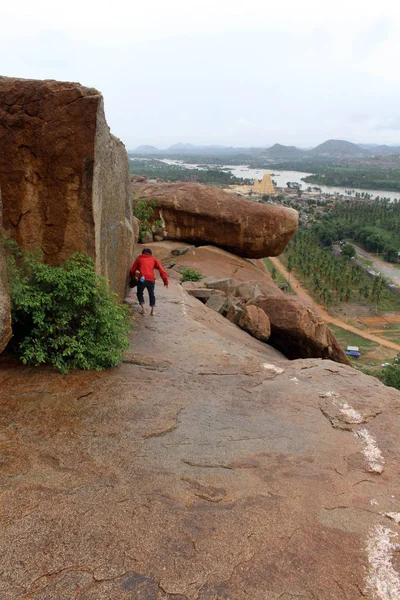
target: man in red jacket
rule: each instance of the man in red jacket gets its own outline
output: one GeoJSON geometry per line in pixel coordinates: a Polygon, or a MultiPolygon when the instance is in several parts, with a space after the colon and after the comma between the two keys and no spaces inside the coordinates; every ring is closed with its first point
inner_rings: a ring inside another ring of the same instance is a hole
{"type": "Polygon", "coordinates": [[[155,276],[154,269],[158,270],[166,288],[168,285],[168,278],[167,274],[161,265],[152,255],[152,251],[146,247],[135,261],[130,270],[130,275],[132,279],[136,280],[136,272],[139,272],[139,278],[137,284],[137,295],[138,301],[141,307],[141,314],[145,315],[144,294],[144,290],[147,289],[148,291],[151,310],[151,316],[155,316],[155,276]]]}

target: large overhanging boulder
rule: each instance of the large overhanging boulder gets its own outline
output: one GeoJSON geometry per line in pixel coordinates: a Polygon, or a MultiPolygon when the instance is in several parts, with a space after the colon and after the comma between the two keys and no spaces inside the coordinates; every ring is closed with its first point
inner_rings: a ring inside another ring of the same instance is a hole
{"type": "Polygon", "coordinates": [[[8,290],[7,275],[3,247],[2,212],[1,189],[0,191],[0,352],[2,352],[7,344],[11,336],[11,324],[10,301],[8,290]]]}
{"type": "Polygon", "coordinates": [[[133,243],[131,196],[128,158],[124,145],[111,134],[105,119],[102,95],[97,90],[84,87],[76,83],[28,80],[0,77],[0,184],[3,195],[3,215],[5,232],[23,248],[29,250],[42,249],[46,263],[56,265],[78,251],[94,258],[97,272],[109,279],[111,288],[122,298],[125,290],[128,270],[132,260],[133,243]]]}
{"type": "Polygon", "coordinates": [[[156,212],[164,223],[167,238],[199,244],[212,244],[241,256],[249,258],[260,258],[268,256],[276,256],[282,253],[298,226],[298,212],[292,209],[258,203],[233,196],[217,188],[198,184],[186,183],[133,183],[138,198],[143,198],[156,203],[156,212]]]}
{"type": "Polygon", "coordinates": [[[307,358],[322,358],[345,364],[350,364],[349,360],[337,341],[334,335],[326,324],[317,314],[311,305],[298,298],[284,297],[280,295],[265,297],[259,296],[253,300],[251,304],[262,309],[269,318],[271,326],[271,335],[268,343],[277,349],[290,359],[307,358]]]}

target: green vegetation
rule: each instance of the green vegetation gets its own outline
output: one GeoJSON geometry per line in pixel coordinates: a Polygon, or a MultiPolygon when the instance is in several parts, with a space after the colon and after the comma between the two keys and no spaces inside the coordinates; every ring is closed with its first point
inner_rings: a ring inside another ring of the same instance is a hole
{"type": "Polygon", "coordinates": [[[359,359],[348,357],[355,367],[359,367],[363,369],[368,365],[371,365],[371,360],[369,357],[370,352],[379,348],[379,344],[351,332],[335,325],[329,323],[329,328],[331,329],[342,348],[346,350],[347,346],[358,346],[361,355],[359,359]]]}
{"type": "Polygon", "coordinates": [[[373,261],[371,260],[369,260],[360,255],[358,255],[357,258],[358,262],[362,263],[363,264],[368,267],[372,267],[373,265],[373,261]]]}
{"type": "Polygon", "coordinates": [[[393,364],[389,364],[382,368],[367,368],[369,367],[362,368],[362,371],[367,374],[375,377],[387,386],[400,390],[400,361],[399,356],[394,360],[393,364]]]}
{"type": "Polygon", "coordinates": [[[321,243],[327,246],[338,240],[349,238],[358,242],[369,251],[382,254],[387,261],[396,263],[398,256],[398,249],[400,249],[400,202],[396,201],[392,202],[385,200],[337,202],[332,209],[315,229],[321,243]]]}
{"type": "Polygon", "coordinates": [[[204,277],[200,272],[193,268],[186,267],[181,269],[180,270],[181,277],[180,282],[182,283],[186,281],[198,281],[202,279],[204,277]]]}
{"type": "Polygon", "coordinates": [[[144,233],[151,232],[153,227],[153,226],[162,228],[163,224],[162,221],[154,218],[154,208],[157,202],[144,199],[137,198],[134,196],[132,204],[133,210],[133,215],[138,219],[139,223],[139,240],[141,240],[144,233]]]}
{"type": "Polygon", "coordinates": [[[288,291],[292,291],[292,289],[290,285],[286,279],[284,277],[276,268],[270,259],[271,258],[264,258],[263,261],[267,267],[270,274],[272,278],[278,287],[288,286],[287,287],[288,291]]]}
{"type": "Polygon", "coordinates": [[[396,363],[388,366],[383,369],[378,373],[374,373],[385,385],[396,388],[396,389],[400,390],[400,365],[396,363]]]}
{"type": "Polygon", "coordinates": [[[303,180],[308,183],[324,185],[357,188],[363,189],[367,188],[379,190],[396,191],[400,191],[400,169],[388,167],[361,166],[357,165],[353,166],[343,166],[309,165],[308,168],[313,170],[313,175],[306,176],[303,180]]]}
{"type": "Polygon", "coordinates": [[[128,348],[127,336],[130,326],[127,308],[118,304],[105,279],[95,274],[93,260],[80,254],[75,254],[61,265],[55,267],[43,264],[39,253],[21,252],[14,243],[7,241],[6,246],[8,275],[10,288],[13,334],[11,348],[18,353],[23,363],[33,365],[50,364],[64,374],[72,369],[99,370],[119,365],[122,361],[123,352],[128,348]]]}
{"type": "Polygon", "coordinates": [[[355,247],[351,244],[344,244],[346,245],[342,246],[342,254],[347,258],[351,258],[355,256],[356,255],[356,251],[355,247]]]}
{"type": "Polygon", "coordinates": [[[386,289],[386,280],[381,275],[371,279],[362,268],[354,265],[344,256],[335,256],[330,249],[321,247],[317,233],[312,230],[300,228],[288,246],[285,253],[286,266],[289,272],[294,269],[308,289],[327,307],[340,302],[349,302],[372,303],[388,310],[400,310],[400,300],[386,289]]]}
{"type": "Polygon", "coordinates": [[[368,351],[374,348],[378,348],[379,345],[375,342],[364,338],[347,330],[337,326],[333,324],[329,324],[329,328],[333,331],[341,346],[345,349],[349,346],[358,346],[360,350],[361,357],[368,351]]]}
{"type": "Polygon", "coordinates": [[[174,164],[168,164],[156,159],[130,159],[130,171],[136,175],[142,175],[155,179],[159,178],[165,181],[170,182],[178,181],[199,183],[211,185],[222,186],[222,187],[233,184],[249,184],[253,181],[233,176],[230,171],[218,168],[191,169],[174,164]]]}

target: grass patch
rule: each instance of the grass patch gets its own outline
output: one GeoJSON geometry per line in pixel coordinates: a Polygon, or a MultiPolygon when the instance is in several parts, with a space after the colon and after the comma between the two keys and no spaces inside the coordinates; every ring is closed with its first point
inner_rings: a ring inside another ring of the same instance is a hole
{"type": "Polygon", "coordinates": [[[400,332],[397,333],[397,334],[393,331],[389,331],[387,332],[383,332],[378,334],[385,339],[386,339],[395,343],[400,344],[400,332]]]}
{"type": "Polygon", "coordinates": [[[373,262],[372,260],[369,260],[359,254],[357,254],[356,257],[357,260],[361,263],[365,265],[365,266],[372,267],[374,263],[373,262]]]}
{"type": "Polygon", "coordinates": [[[270,259],[270,258],[267,257],[263,259],[264,262],[267,267],[271,277],[274,271],[276,272],[276,276],[274,280],[274,281],[277,286],[281,286],[286,285],[288,286],[289,292],[293,293],[293,290],[290,284],[274,265],[270,259]]]}
{"type": "Polygon", "coordinates": [[[348,345],[353,346],[358,346],[361,353],[378,346],[379,344],[370,340],[364,338],[354,333],[332,324],[328,324],[329,327],[333,332],[337,338],[341,346],[346,350],[348,345]]]}
{"type": "MultiPolygon", "coordinates": [[[[395,351],[380,345],[377,343],[362,337],[332,324],[328,324],[329,327],[335,335],[342,348],[346,351],[347,346],[358,346],[361,354],[360,359],[353,359],[349,357],[353,365],[357,368],[365,369],[365,367],[374,367],[379,368],[382,362],[392,362],[396,355],[395,351]]],[[[371,371],[369,374],[374,375],[371,371]]]]}

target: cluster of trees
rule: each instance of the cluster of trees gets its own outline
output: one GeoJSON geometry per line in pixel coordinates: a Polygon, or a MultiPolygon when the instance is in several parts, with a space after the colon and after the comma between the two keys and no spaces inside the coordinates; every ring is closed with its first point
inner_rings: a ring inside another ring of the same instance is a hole
{"type": "MultiPolygon", "coordinates": [[[[354,265],[350,262],[347,256],[336,256],[328,249],[322,248],[317,235],[311,230],[300,228],[287,248],[288,263],[287,268],[290,273],[294,268],[307,280],[311,282],[315,294],[327,308],[335,302],[349,302],[352,298],[378,304],[386,292],[386,282],[383,277],[378,276],[371,280],[362,268],[354,265]]],[[[348,255],[352,253],[350,247],[348,255]]]]}
{"type": "Polygon", "coordinates": [[[333,208],[320,223],[316,225],[315,230],[322,245],[329,246],[334,242],[346,238],[351,238],[358,242],[366,249],[383,255],[388,262],[397,262],[398,254],[400,247],[400,202],[396,201],[392,202],[385,200],[375,200],[370,202],[360,201],[354,201],[346,203],[336,203],[333,208]]]}
{"type": "Polygon", "coordinates": [[[379,378],[385,385],[396,388],[396,389],[400,390],[400,371],[399,356],[395,359],[395,363],[386,367],[377,373],[377,372],[370,373],[379,378]]]}
{"type": "Polygon", "coordinates": [[[303,180],[308,183],[345,187],[378,189],[392,191],[400,191],[400,169],[370,166],[356,166],[352,167],[336,166],[319,166],[315,165],[313,168],[314,174],[305,177],[303,180]]]}
{"type": "Polygon", "coordinates": [[[132,174],[138,175],[142,175],[155,179],[159,178],[164,181],[171,182],[179,181],[200,183],[219,186],[251,184],[253,180],[240,178],[235,176],[229,171],[217,168],[192,169],[183,167],[179,165],[170,165],[155,159],[142,159],[138,160],[130,159],[130,170],[132,174]]]}

